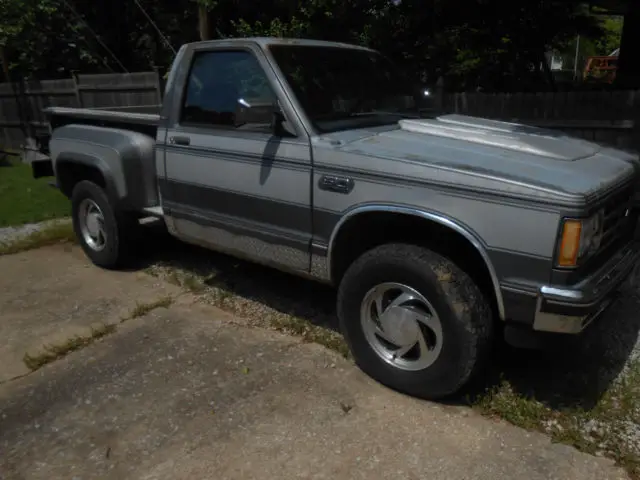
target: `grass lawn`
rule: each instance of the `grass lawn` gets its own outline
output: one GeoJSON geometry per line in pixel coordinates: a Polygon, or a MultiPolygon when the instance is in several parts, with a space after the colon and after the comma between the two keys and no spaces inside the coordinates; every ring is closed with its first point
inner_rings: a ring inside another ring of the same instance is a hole
{"type": "Polygon", "coordinates": [[[52,178],[33,179],[30,166],[18,163],[15,159],[4,160],[0,159],[0,227],[13,226],[68,216],[70,212],[70,205],[68,199],[57,190],[48,185],[52,178]]]}

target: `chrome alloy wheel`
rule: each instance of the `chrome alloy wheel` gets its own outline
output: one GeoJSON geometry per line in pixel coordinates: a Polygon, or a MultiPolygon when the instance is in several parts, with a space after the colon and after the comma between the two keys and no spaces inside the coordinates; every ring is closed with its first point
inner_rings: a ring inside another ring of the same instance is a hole
{"type": "Polygon", "coordinates": [[[413,288],[399,283],[383,283],[371,289],[365,296],[362,302],[360,312],[362,329],[369,344],[384,361],[402,370],[413,371],[425,369],[434,363],[442,350],[443,340],[442,324],[435,310],[429,301],[413,288]]]}
{"type": "Polygon", "coordinates": [[[104,216],[99,206],[92,199],[84,198],[80,204],[78,213],[78,217],[80,229],[84,241],[93,251],[101,251],[105,248],[107,241],[105,226],[104,216]]]}

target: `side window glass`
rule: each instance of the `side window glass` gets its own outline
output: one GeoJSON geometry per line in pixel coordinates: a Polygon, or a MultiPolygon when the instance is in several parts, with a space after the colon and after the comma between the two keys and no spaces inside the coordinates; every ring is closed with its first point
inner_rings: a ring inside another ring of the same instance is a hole
{"type": "Polygon", "coordinates": [[[275,95],[272,91],[265,73],[255,57],[248,51],[214,51],[198,53],[195,55],[187,83],[181,117],[181,123],[232,129],[266,132],[270,131],[274,110],[277,104],[275,95]]]}

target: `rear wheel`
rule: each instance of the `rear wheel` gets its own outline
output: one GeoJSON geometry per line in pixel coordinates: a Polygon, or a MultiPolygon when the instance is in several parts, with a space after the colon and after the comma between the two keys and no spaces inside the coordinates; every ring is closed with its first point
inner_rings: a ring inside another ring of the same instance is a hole
{"type": "Polygon", "coordinates": [[[95,265],[105,268],[115,268],[122,265],[128,258],[133,246],[132,241],[136,231],[140,227],[137,219],[118,210],[113,207],[103,189],[95,183],[88,181],[81,181],[74,187],[72,195],[72,216],[75,233],[85,253],[95,265]]]}
{"type": "Polygon", "coordinates": [[[403,244],[388,244],[376,248],[364,254],[349,267],[340,285],[338,299],[338,312],[342,329],[356,361],[360,368],[376,380],[398,391],[425,398],[435,399],[455,394],[481,371],[489,355],[492,337],[493,320],[488,302],[472,279],[452,262],[439,254],[418,246],[403,244]]]}

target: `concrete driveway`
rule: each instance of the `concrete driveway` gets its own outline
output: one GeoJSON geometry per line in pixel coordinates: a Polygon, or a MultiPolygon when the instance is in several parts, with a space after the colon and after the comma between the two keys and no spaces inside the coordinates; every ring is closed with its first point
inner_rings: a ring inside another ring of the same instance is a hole
{"type": "Polygon", "coordinates": [[[547,437],[484,418],[466,408],[440,405],[406,397],[378,385],[333,351],[267,330],[252,327],[244,320],[195,302],[189,295],[140,272],[107,272],[90,266],[77,248],[54,247],[0,258],[0,479],[273,479],[277,478],[378,479],[611,479],[628,478],[611,461],[583,454],[569,447],[550,443],[547,437]],[[26,350],[36,354],[42,343],[54,343],[66,336],[84,332],[95,323],[117,323],[117,331],[30,374],[21,360],[26,350]],[[136,306],[170,296],[176,300],[169,308],[156,308],[141,316],[124,321],[136,306]]]}

